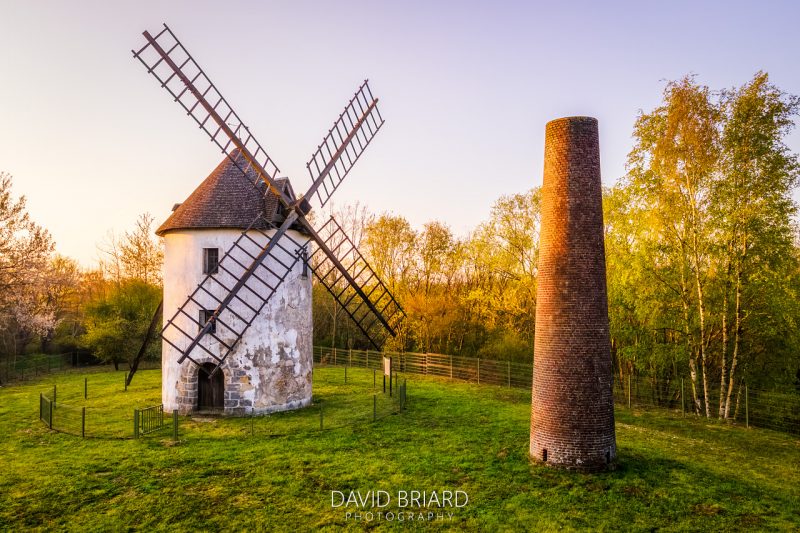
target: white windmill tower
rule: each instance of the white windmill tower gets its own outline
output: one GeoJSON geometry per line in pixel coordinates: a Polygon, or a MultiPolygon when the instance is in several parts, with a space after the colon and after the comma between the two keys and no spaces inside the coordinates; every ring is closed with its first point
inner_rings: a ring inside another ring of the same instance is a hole
{"type": "Polygon", "coordinates": [[[199,409],[221,409],[227,414],[265,413],[296,408],[310,404],[312,395],[312,331],[310,271],[326,287],[368,340],[378,350],[406,314],[333,217],[317,231],[307,219],[313,196],[322,208],[384,123],[366,81],[361,85],[307,164],[312,184],[304,196],[296,197],[287,178],[277,178],[278,168],[167,25],[155,37],[145,30],[146,43],[135,55],[227,157],[173,213],[156,232],[165,237],[162,370],[162,393],[164,408],[185,413],[199,409]]]}

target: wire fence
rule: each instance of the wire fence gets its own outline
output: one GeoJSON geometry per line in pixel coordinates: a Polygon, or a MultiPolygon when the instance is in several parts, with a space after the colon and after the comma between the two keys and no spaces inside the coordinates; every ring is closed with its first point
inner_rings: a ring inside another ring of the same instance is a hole
{"type": "Polygon", "coordinates": [[[319,364],[344,365],[377,369],[382,369],[384,356],[392,359],[393,369],[402,373],[407,373],[443,377],[478,383],[504,386],[516,388],[530,388],[532,384],[532,365],[507,361],[426,353],[398,352],[382,352],[366,350],[339,349],[315,346],[314,351],[314,363],[319,364]]]}
{"type": "MultiPolygon", "coordinates": [[[[382,369],[383,357],[391,357],[393,369],[405,373],[425,375],[470,382],[515,388],[530,389],[532,385],[533,364],[522,363],[428,353],[394,352],[381,352],[369,350],[340,349],[314,346],[314,364],[325,364],[382,369]]],[[[775,392],[750,388],[742,384],[733,391],[727,416],[719,415],[720,394],[718,388],[709,390],[709,418],[721,418],[728,422],[800,435],[800,392],[775,392]]],[[[641,375],[621,376],[615,373],[613,389],[615,402],[620,406],[657,407],[680,411],[686,416],[705,416],[705,406],[702,400],[702,388],[698,383],[697,388],[700,405],[696,403],[689,378],[665,379],[641,375]]]]}
{"type": "Polygon", "coordinates": [[[111,407],[94,407],[80,404],[71,398],[66,401],[59,401],[57,387],[52,388],[40,394],[40,419],[47,424],[49,428],[62,433],[88,438],[126,439],[135,437],[134,428],[133,409],[125,406],[111,407]]]}
{"type": "Polygon", "coordinates": [[[393,415],[402,413],[408,406],[407,382],[394,375],[395,383],[384,388],[382,377],[377,374],[377,369],[350,368],[346,365],[338,366],[319,364],[314,368],[313,380],[315,391],[321,389],[321,394],[314,393],[311,407],[304,409],[280,412],[262,416],[249,416],[249,426],[245,431],[251,436],[284,436],[315,432],[330,429],[371,423],[393,415]]]}
{"type": "MultiPolygon", "coordinates": [[[[401,388],[397,373],[414,374],[520,389],[530,389],[532,385],[533,364],[428,353],[394,352],[339,349],[316,346],[313,352],[315,367],[315,391],[312,408],[263,416],[254,416],[244,431],[254,435],[283,435],[328,428],[356,424],[401,412],[403,407],[397,394],[388,394],[401,388]],[[383,357],[391,357],[394,381],[389,381],[386,395],[383,390],[383,357]],[[344,387],[339,390],[330,387],[319,395],[317,385],[327,384],[344,387]],[[368,369],[359,374],[349,369],[368,369]]],[[[741,384],[736,387],[731,396],[727,413],[719,414],[720,395],[718,388],[709,390],[709,418],[800,435],[800,393],[760,390],[741,384]]],[[[616,403],[621,406],[657,407],[681,412],[685,416],[706,416],[701,384],[696,385],[697,403],[689,378],[664,379],[641,375],[615,375],[613,390],[616,403]]],[[[51,414],[46,422],[54,429],[75,435],[106,438],[132,438],[132,406],[96,407],[73,401],[58,402],[54,396],[51,414]]],[[[72,354],[61,354],[54,356],[42,357],[13,369],[23,379],[34,378],[50,372],[83,371],[87,369],[70,366],[72,354]]],[[[40,402],[50,399],[45,392],[40,402]]],[[[159,366],[156,361],[147,366],[159,366]]]]}
{"type": "MultiPolygon", "coordinates": [[[[115,369],[113,365],[100,363],[90,355],[79,352],[66,352],[58,354],[36,354],[19,356],[15,359],[0,360],[0,384],[35,380],[41,377],[51,374],[85,372],[89,369],[100,371],[115,369]]],[[[161,364],[160,360],[145,360],[140,362],[138,369],[142,370],[160,368],[161,364]]]]}
{"type": "MultiPolygon", "coordinates": [[[[205,423],[210,418],[223,435],[258,436],[279,437],[370,423],[404,411],[408,401],[406,381],[395,376],[396,382],[384,393],[375,373],[362,369],[317,366],[314,370],[315,390],[310,407],[265,415],[252,415],[248,417],[221,417],[222,413],[204,412],[178,418],[177,412],[165,412],[161,404],[136,409],[134,400],[125,401],[120,394],[125,384],[111,373],[90,382],[88,377],[81,383],[74,381],[69,387],[53,385],[50,389],[40,392],[39,418],[48,428],[63,433],[87,438],[120,439],[142,438],[148,436],[170,436],[177,441],[179,419],[184,420],[179,424],[194,432],[201,433],[209,427],[205,423]],[[93,407],[92,400],[102,405],[93,407]]],[[[149,398],[160,395],[160,385],[137,391],[149,398]]]]}

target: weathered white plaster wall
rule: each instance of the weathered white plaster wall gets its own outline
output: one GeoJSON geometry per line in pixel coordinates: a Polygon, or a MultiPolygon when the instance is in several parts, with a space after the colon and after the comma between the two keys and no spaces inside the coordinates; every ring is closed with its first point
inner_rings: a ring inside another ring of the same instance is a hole
{"type": "MultiPolygon", "coordinates": [[[[225,386],[225,414],[265,413],[296,408],[310,404],[312,393],[312,338],[311,271],[302,277],[302,262],[298,261],[247,331],[223,366],[225,386]]],[[[168,232],[165,236],[164,277],[164,309],[165,325],[203,279],[203,248],[218,248],[220,259],[242,232],[234,229],[199,229],[168,232]]],[[[188,413],[197,406],[197,367],[187,359],[181,364],[176,363],[181,353],[164,341],[162,351],[162,399],[165,409],[188,413]]],[[[180,313],[174,323],[192,336],[200,329],[196,322],[201,308],[212,310],[218,305],[211,296],[201,291],[194,296],[200,304],[187,305],[188,317],[180,313]]],[[[274,257],[264,263],[276,272],[284,272],[277,259],[289,266],[295,258],[279,249],[274,257]]],[[[201,343],[215,354],[222,354],[226,348],[207,334],[201,343]]],[[[179,347],[187,347],[191,340],[169,328],[165,335],[179,347]]],[[[216,334],[229,345],[234,341],[236,335],[218,322],[216,334]]],[[[238,294],[256,309],[261,305],[258,297],[243,287],[238,294]]],[[[237,280],[221,268],[214,277],[228,287],[233,287],[237,280]]],[[[228,311],[220,319],[240,331],[242,322],[228,311]]],[[[206,287],[220,300],[227,294],[221,285],[206,283],[206,287]]],[[[206,352],[197,346],[191,356],[200,361],[213,361],[206,352]]],[[[253,313],[235,300],[232,309],[248,319],[253,313]]],[[[252,290],[262,293],[266,290],[258,281],[251,279],[247,284],[252,290]]],[[[258,232],[249,232],[250,236],[260,244],[266,244],[267,238],[258,232]]],[[[240,251],[234,256],[247,267],[253,261],[240,251]]],[[[253,255],[257,255],[258,246],[245,240],[245,248],[253,255]]],[[[233,263],[222,262],[223,266],[238,274],[242,269],[233,263]]],[[[290,229],[291,236],[302,243],[307,239],[290,229]]],[[[296,246],[284,238],[284,246],[293,252],[296,246]]],[[[258,269],[259,276],[266,279],[266,271],[258,269]]]]}

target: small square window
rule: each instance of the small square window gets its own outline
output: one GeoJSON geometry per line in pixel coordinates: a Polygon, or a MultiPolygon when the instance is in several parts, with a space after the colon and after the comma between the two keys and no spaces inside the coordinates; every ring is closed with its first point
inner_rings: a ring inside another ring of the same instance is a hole
{"type": "Polygon", "coordinates": [[[219,261],[219,248],[203,248],[203,274],[214,274],[218,273],[219,261]]]}
{"type": "MultiPolygon", "coordinates": [[[[206,310],[204,309],[199,311],[199,330],[202,330],[205,325],[212,316],[213,316],[214,312],[213,310],[206,310]]],[[[216,322],[212,322],[211,329],[210,327],[209,333],[216,333],[216,322]]]]}

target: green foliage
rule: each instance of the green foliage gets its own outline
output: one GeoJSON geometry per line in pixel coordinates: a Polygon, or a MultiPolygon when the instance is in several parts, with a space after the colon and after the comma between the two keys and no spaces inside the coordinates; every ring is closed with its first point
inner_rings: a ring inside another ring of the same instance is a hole
{"type": "Polygon", "coordinates": [[[517,333],[512,330],[498,330],[489,335],[485,343],[477,352],[478,357],[511,361],[525,363],[530,363],[533,355],[533,344],[529,341],[522,338],[517,333]]]}
{"type": "MultiPolygon", "coordinates": [[[[161,299],[161,288],[148,284],[140,280],[130,279],[110,287],[107,294],[89,303],[86,308],[85,333],[82,338],[83,345],[88,348],[102,361],[118,364],[124,361],[131,361],[138,351],[144,341],[151,318],[161,299]]],[[[159,343],[152,343],[148,348],[151,357],[156,357],[160,352],[159,343]]]]}
{"type": "MultiPolygon", "coordinates": [[[[503,360],[530,360],[534,325],[540,194],[538,188],[523,193],[500,197],[492,209],[490,219],[467,238],[458,239],[445,224],[435,221],[425,224],[420,232],[413,230],[407,220],[401,216],[384,214],[378,217],[361,217],[363,227],[353,223],[352,208],[336,216],[346,221],[355,242],[363,235],[361,248],[371,265],[399,299],[409,316],[397,336],[386,345],[389,349],[466,355],[489,354],[503,360]]],[[[314,287],[315,343],[322,345],[334,343],[340,347],[370,347],[325,291],[314,287]]]]}
{"type": "Polygon", "coordinates": [[[636,119],[628,176],[606,194],[605,205],[610,317],[616,364],[626,371],[654,372],[664,378],[691,375],[695,410],[724,417],[730,416],[734,388],[744,381],[762,387],[789,387],[799,365],[800,336],[795,325],[798,310],[796,297],[800,268],[793,220],[797,207],[791,196],[798,177],[798,159],[783,143],[800,108],[800,101],[770,84],[766,73],[757,73],[751,81],[736,89],[715,93],[688,77],[667,84],[662,105],[636,119]],[[714,388],[724,391],[715,398],[709,391],[714,388]]]}

